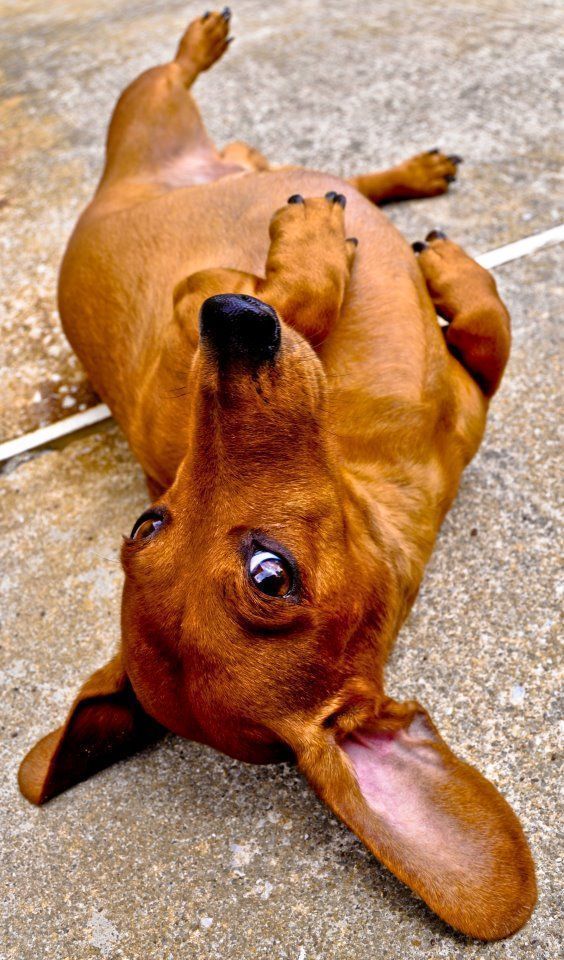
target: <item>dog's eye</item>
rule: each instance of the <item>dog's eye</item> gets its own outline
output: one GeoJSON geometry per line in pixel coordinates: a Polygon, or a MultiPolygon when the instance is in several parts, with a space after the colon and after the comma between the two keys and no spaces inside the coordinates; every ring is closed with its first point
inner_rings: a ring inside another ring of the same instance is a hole
{"type": "Polygon", "coordinates": [[[283,597],[291,591],[293,584],[293,579],[291,569],[287,561],[281,557],[271,552],[260,550],[252,554],[249,563],[249,574],[254,585],[262,592],[273,597],[283,597]]]}
{"type": "Polygon", "coordinates": [[[164,520],[162,514],[156,511],[147,511],[139,517],[134,526],[130,535],[130,539],[139,540],[146,539],[156,533],[163,526],[164,520]]]}

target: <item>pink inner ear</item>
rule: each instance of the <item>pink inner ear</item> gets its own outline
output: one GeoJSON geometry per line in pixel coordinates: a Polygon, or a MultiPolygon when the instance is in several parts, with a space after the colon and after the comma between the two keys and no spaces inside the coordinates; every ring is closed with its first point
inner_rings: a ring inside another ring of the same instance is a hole
{"type": "Polygon", "coordinates": [[[384,864],[424,899],[433,910],[459,930],[482,939],[497,939],[518,930],[530,915],[536,898],[534,867],[519,822],[498,791],[473,768],[456,757],[441,738],[424,710],[416,704],[407,704],[384,718],[375,717],[364,727],[345,737],[341,743],[331,742],[326,764],[317,759],[312,766],[312,781],[319,794],[384,864]],[[392,732],[379,728],[394,722],[405,724],[392,732]]]}
{"type": "Polygon", "coordinates": [[[359,730],[346,738],[340,745],[352,764],[361,791],[366,802],[377,818],[383,834],[392,842],[398,843],[411,860],[420,862],[432,859],[436,865],[441,861],[446,868],[455,869],[468,861],[469,857],[483,860],[483,851],[458,817],[449,812],[441,802],[441,791],[448,788],[448,775],[441,756],[436,748],[437,738],[423,717],[416,715],[409,728],[392,733],[359,730]]]}

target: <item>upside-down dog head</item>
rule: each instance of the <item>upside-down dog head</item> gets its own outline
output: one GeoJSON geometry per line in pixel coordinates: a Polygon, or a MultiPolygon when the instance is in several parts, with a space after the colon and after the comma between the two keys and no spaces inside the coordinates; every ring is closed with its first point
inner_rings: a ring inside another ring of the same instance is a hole
{"type": "Polygon", "coordinates": [[[208,298],[201,311],[197,380],[191,409],[189,449],[172,487],[137,522],[121,553],[126,577],[123,597],[121,655],[89,681],[77,698],[65,726],[40,742],[21,765],[20,784],[25,795],[38,804],[168,729],[249,762],[268,762],[293,755],[316,791],[386,865],[419,894],[443,918],[462,931],[484,939],[506,936],[527,920],[535,900],[534,869],[518,820],[492,785],[452,754],[418,704],[397,704],[383,696],[382,662],[396,624],[397,586],[385,546],[341,470],[330,429],[330,411],[323,367],[305,339],[281,324],[273,308],[251,297],[233,295],[208,298]]]}

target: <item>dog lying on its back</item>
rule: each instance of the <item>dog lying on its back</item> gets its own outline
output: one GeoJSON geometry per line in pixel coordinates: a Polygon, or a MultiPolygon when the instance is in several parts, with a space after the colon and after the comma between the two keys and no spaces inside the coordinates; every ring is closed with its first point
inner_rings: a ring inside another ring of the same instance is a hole
{"type": "Polygon", "coordinates": [[[294,167],[272,169],[254,149],[235,143],[218,153],[208,138],[188,88],[228,49],[228,9],[200,17],[186,30],[174,61],[144,73],[121,96],[110,124],[105,171],[95,196],[77,224],[61,268],[59,302],[64,328],[100,395],[109,404],[147,476],[153,505],[138,519],[121,552],[125,575],[120,652],[82,687],[65,724],[35,745],[20,768],[20,789],[34,804],[44,801],[170,730],[251,763],[293,758],[318,794],[389,868],[455,928],[482,939],[504,938],[528,920],[536,897],[533,863],[518,820],[492,784],[452,753],[419,703],[392,701],[383,690],[383,664],[417,593],[440,524],[457,491],[461,473],[480,445],[489,399],[498,387],[509,352],[509,319],[491,276],[437,230],[412,250],[374,204],[383,200],[440,194],[455,176],[459,159],[432,150],[386,172],[348,180],[294,167]]]}

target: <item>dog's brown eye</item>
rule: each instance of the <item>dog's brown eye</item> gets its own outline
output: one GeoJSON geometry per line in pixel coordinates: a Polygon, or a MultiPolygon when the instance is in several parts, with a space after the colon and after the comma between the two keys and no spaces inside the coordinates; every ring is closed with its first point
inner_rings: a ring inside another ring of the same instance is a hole
{"type": "Polygon", "coordinates": [[[148,511],[137,520],[130,535],[130,539],[139,540],[145,539],[156,533],[162,526],[164,521],[162,515],[155,511],[148,511]]]}
{"type": "Polygon", "coordinates": [[[282,597],[288,594],[292,588],[293,582],[291,570],[287,561],[275,554],[267,551],[257,551],[251,557],[249,564],[249,574],[255,586],[262,592],[273,597],[282,597]]]}

